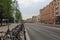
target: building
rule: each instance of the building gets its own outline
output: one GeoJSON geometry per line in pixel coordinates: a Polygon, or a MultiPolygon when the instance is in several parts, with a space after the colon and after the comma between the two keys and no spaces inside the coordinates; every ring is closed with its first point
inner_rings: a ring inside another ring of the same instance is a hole
{"type": "Polygon", "coordinates": [[[38,23],[40,23],[40,15],[38,15],[38,23]]]}
{"type": "Polygon", "coordinates": [[[29,18],[24,22],[28,23],[32,23],[32,18],[29,18]]]}
{"type": "Polygon", "coordinates": [[[39,21],[39,16],[32,16],[32,18],[28,18],[25,22],[30,23],[38,23],[39,21]]]}
{"type": "Polygon", "coordinates": [[[38,23],[39,19],[38,21],[38,16],[32,16],[32,22],[34,23],[38,23]]]}
{"type": "Polygon", "coordinates": [[[60,0],[52,0],[54,1],[50,2],[47,6],[42,9],[40,9],[40,21],[48,24],[53,24],[60,23],[60,0]]]}

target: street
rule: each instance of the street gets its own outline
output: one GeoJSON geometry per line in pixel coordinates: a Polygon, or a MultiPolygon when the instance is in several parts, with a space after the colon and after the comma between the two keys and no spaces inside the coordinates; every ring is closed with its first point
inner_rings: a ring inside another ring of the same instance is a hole
{"type": "Polygon", "coordinates": [[[41,24],[35,24],[31,23],[27,23],[26,22],[25,27],[29,35],[30,39],[31,40],[60,40],[60,28],[52,27],[41,24]]]}

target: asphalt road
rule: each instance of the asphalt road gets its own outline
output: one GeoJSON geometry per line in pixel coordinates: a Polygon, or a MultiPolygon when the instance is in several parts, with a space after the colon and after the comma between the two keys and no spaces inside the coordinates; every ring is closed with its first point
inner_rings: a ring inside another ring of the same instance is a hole
{"type": "Polygon", "coordinates": [[[60,29],[59,28],[55,28],[41,24],[35,24],[31,23],[27,23],[26,22],[25,27],[29,35],[30,39],[31,40],[60,40],[60,29]]]}

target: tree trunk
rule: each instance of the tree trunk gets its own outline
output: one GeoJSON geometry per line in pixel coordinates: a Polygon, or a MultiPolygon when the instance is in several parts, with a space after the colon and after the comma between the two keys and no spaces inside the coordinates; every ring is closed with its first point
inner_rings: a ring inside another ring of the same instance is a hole
{"type": "Polygon", "coordinates": [[[2,17],[1,19],[1,27],[2,25],[2,17]]]}

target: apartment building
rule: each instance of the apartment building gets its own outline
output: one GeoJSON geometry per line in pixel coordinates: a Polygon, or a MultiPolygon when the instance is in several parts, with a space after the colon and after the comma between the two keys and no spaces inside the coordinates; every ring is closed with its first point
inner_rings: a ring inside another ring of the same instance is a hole
{"type": "Polygon", "coordinates": [[[47,5],[47,6],[42,9],[40,9],[40,21],[48,24],[57,24],[55,23],[59,24],[60,22],[60,0],[54,0],[47,5]]]}

